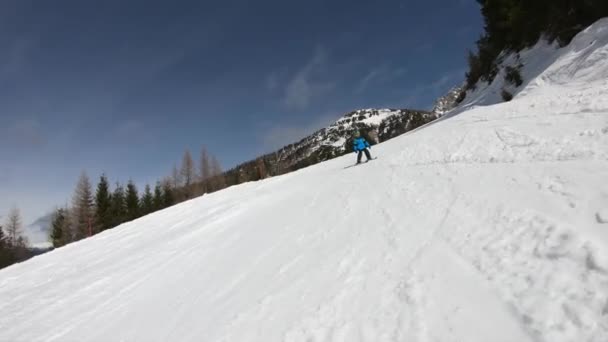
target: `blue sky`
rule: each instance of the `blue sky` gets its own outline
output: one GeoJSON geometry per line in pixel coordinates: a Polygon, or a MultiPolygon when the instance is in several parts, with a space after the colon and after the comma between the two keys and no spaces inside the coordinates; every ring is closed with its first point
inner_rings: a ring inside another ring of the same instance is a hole
{"type": "Polygon", "coordinates": [[[364,107],[430,108],[434,99],[464,79],[466,50],[473,48],[482,28],[478,5],[474,0],[352,1],[254,1],[58,0],[54,1],[6,0],[0,1],[0,216],[13,205],[19,206],[28,222],[69,200],[79,173],[85,169],[94,180],[104,171],[114,181],[154,182],[168,173],[187,147],[196,154],[204,144],[226,168],[300,138],[338,118],[342,113],[364,107]]]}

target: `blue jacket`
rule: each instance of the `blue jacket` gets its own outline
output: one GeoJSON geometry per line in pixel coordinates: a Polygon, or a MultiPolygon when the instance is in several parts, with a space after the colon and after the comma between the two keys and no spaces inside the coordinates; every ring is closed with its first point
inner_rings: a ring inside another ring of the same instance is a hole
{"type": "Polygon", "coordinates": [[[353,142],[353,148],[355,152],[364,150],[365,149],[371,146],[369,144],[363,137],[357,137],[359,138],[355,138],[353,142]]]}

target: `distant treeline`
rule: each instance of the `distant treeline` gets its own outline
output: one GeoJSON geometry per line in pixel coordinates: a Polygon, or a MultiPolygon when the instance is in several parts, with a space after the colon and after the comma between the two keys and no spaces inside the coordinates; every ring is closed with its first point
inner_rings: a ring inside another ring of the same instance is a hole
{"type": "Polygon", "coordinates": [[[219,190],[227,186],[221,167],[217,159],[203,147],[197,167],[189,151],[184,152],[180,168],[173,166],[172,174],[155,183],[154,187],[147,184],[141,193],[133,180],[129,180],[126,186],[117,182],[112,189],[108,178],[105,174],[101,175],[94,192],[89,178],[87,174],[83,172],[78,181],[72,199],[71,205],[57,208],[53,216],[50,237],[53,246],[57,248],[96,234],[141,217],[204,194],[219,190]]]}

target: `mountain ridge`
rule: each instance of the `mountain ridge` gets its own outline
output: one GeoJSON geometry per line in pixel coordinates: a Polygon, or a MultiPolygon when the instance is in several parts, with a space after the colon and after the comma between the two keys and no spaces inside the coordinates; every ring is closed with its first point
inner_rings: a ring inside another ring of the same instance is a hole
{"type": "Polygon", "coordinates": [[[249,161],[240,164],[226,172],[226,176],[242,181],[256,180],[270,176],[280,175],[341,156],[351,151],[350,144],[353,131],[358,130],[373,144],[386,141],[417,128],[438,118],[437,114],[431,111],[404,109],[386,109],[367,108],[352,111],[343,115],[331,124],[314,132],[296,142],[284,146],[276,150],[249,161]]]}

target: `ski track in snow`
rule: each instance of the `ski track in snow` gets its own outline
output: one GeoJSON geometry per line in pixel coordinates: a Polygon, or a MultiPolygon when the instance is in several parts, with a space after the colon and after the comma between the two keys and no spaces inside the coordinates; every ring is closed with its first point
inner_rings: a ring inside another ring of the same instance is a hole
{"type": "MultiPolygon", "coordinates": [[[[459,341],[608,342],[608,111],[608,83],[589,69],[608,70],[606,32],[592,44],[580,45],[598,30],[589,30],[573,42],[572,50],[559,50],[553,62],[510,103],[474,108],[442,119],[373,148],[381,158],[362,167],[343,169],[355,160],[352,155],[261,182],[243,184],[187,202],[0,271],[0,340],[21,341],[349,341],[459,341]]],[[[608,28],[608,20],[597,24],[608,28]]]]}

